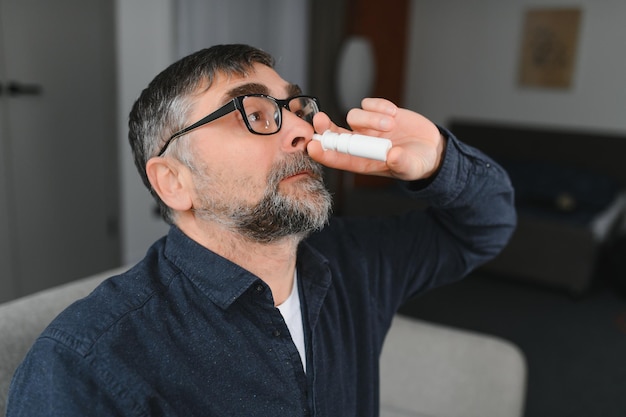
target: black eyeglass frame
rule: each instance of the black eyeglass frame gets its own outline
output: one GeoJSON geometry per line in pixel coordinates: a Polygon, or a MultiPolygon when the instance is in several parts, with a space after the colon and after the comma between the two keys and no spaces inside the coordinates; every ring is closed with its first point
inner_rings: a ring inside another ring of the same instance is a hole
{"type": "Polygon", "coordinates": [[[284,108],[290,111],[289,104],[292,100],[300,98],[312,99],[316,106],[316,114],[320,109],[318,97],[305,95],[297,95],[284,99],[277,99],[271,96],[263,94],[248,94],[235,97],[227,103],[213,112],[189,126],[175,133],[167,140],[157,156],[162,156],[173,141],[179,137],[184,135],[196,129],[220,118],[236,110],[240,112],[247,128],[250,133],[264,136],[274,134],[279,132],[282,126],[282,109],[284,108]],[[250,125],[245,112],[243,101],[249,97],[261,97],[274,101],[281,111],[278,113],[277,126],[277,130],[270,133],[263,133],[254,131],[250,125]]]}

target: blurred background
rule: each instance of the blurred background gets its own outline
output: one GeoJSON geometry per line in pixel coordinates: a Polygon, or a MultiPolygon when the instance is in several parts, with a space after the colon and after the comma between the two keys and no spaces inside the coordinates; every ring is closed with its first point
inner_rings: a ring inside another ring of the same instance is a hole
{"type": "MultiPolygon", "coordinates": [[[[135,170],[127,141],[127,115],[136,97],[156,74],[175,60],[198,49],[218,43],[250,43],[275,55],[279,74],[321,99],[323,109],[341,124],[348,104],[362,95],[383,96],[424,115],[439,124],[467,133],[467,141],[496,156],[524,153],[525,165],[514,173],[528,180],[529,161],[551,165],[539,182],[519,185],[544,191],[540,205],[532,194],[528,218],[523,206],[522,230],[508,255],[459,284],[412,302],[403,309],[404,314],[499,335],[516,342],[529,357],[528,415],[623,415],[626,404],[619,394],[626,383],[626,363],[620,358],[626,347],[626,307],[620,285],[626,276],[621,259],[626,258],[622,244],[626,142],[626,26],[626,3],[620,0],[510,0],[443,1],[413,0],[229,0],[0,0],[0,303],[141,258],[151,243],[167,232],[167,226],[155,212],[155,205],[135,170]],[[559,83],[529,81],[521,76],[527,47],[566,70],[559,83]],[[573,10],[576,18],[568,23],[548,19],[547,32],[530,28],[529,12],[573,10]],[[572,209],[589,200],[605,203],[572,220],[572,209]],[[596,169],[604,178],[595,183],[580,167],[596,169]],[[560,27],[574,28],[562,44],[558,38],[560,27]],[[533,324],[555,323],[540,331],[533,324]],[[590,192],[611,188],[600,196],[590,192]],[[573,273],[566,269],[576,260],[573,273]]],[[[409,208],[390,183],[330,171],[327,179],[335,195],[336,215],[391,213],[409,208]]]]}

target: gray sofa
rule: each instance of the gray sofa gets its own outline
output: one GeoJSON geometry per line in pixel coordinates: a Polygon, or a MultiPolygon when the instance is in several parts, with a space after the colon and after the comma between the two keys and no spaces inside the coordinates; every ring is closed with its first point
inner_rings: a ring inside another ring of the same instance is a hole
{"type": "MultiPolygon", "coordinates": [[[[387,338],[381,360],[381,417],[408,417],[412,416],[445,417],[461,416],[466,417],[521,417],[523,413],[526,388],[526,367],[525,358],[518,348],[507,341],[490,336],[440,326],[397,315],[387,338]]],[[[73,301],[86,295],[104,279],[125,270],[122,268],[102,273],[0,305],[0,409],[4,415],[7,392],[12,375],[36,337],[57,314],[73,301]]]]}

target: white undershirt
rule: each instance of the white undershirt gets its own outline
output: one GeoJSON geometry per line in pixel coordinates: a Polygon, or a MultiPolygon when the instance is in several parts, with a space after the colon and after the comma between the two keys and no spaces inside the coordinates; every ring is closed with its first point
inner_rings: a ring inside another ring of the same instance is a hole
{"type": "Polygon", "coordinates": [[[299,353],[304,370],[306,373],[306,359],[304,337],[301,309],[297,281],[297,273],[295,273],[293,285],[291,293],[285,301],[277,307],[281,313],[285,321],[294,343],[299,353]]]}

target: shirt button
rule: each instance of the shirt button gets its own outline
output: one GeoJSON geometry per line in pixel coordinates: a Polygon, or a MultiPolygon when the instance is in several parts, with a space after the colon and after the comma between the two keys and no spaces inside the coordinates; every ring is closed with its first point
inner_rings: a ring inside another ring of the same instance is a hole
{"type": "Polygon", "coordinates": [[[264,287],[262,284],[257,284],[255,288],[255,289],[257,292],[258,293],[263,293],[265,288],[264,287]]]}
{"type": "Polygon", "coordinates": [[[276,329],[273,331],[273,335],[276,337],[279,337],[281,334],[280,330],[276,329]]]}

